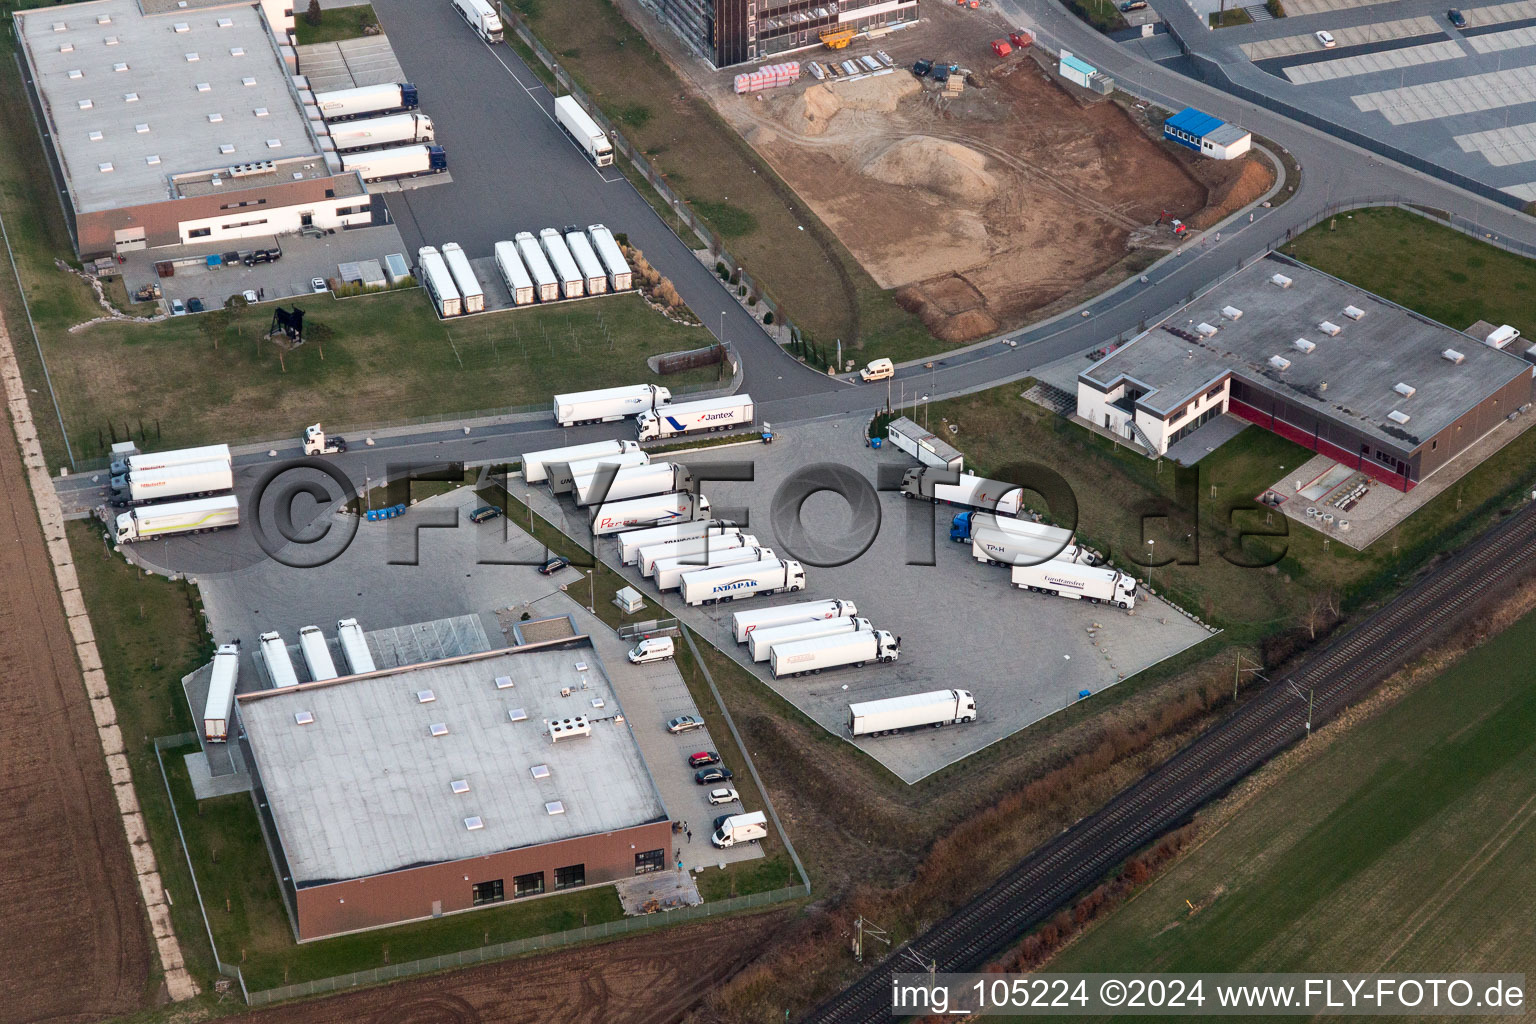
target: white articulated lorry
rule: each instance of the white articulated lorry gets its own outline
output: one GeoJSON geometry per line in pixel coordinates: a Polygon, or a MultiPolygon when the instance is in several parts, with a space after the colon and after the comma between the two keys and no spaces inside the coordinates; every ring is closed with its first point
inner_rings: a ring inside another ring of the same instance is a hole
{"type": "Polygon", "coordinates": [[[344,171],[357,171],[366,182],[439,173],[447,169],[446,150],[435,144],[416,145],[338,154],[344,171]]]}
{"type": "Polygon", "coordinates": [[[803,675],[851,665],[862,666],[870,662],[888,663],[896,661],[900,652],[898,638],[885,629],[847,633],[773,645],[770,652],[770,667],[775,678],[803,675]]]}
{"type": "Polygon", "coordinates": [[[900,492],[907,498],[920,497],[939,502],[984,510],[1007,516],[1018,516],[1026,492],[1019,485],[980,477],[969,473],[955,473],[933,467],[914,467],[905,473],[900,492]]]}
{"type": "Polygon", "coordinates": [[[463,311],[462,299],[454,282],[446,262],[434,246],[423,246],[418,251],[419,275],[441,317],[446,318],[461,315],[463,311]]]}
{"type": "Polygon", "coordinates": [[[665,406],[671,401],[671,392],[664,386],[645,384],[558,395],[554,396],[553,405],[554,418],[561,427],[569,427],[581,423],[612,422],[665,406]]]}
{"type": "Polygon", "coordinates": [[[120,476],[132,472],[151,472],[183,465],[221,461],[232,466],[232,457],[229,447],[224,444],[213,445],[155,453],[130,455],[125,459],[113,459],[110,470],[110,476],[120,476]]]}
{"type": "Polygon", "coordinates": [[[484,42],[491,44],[501,42],[503,38],[503,25],[494,7],[485,0],[453,0],[453,5],[460,15],[484,42]]]}
{"type": "Polygon", "coordinates": [[[287,646],[278,632],[273,631],[260,635],[259,640],[259,651],[268,674],[275,688],[285,688],[298,685],[298,679],[289,654],[287,646]]]}
{"type": "Polygon", "coordinates": [[[1094,603],[1108,603],[1124,609],[1134,608],[1137,592],[1137,581],[1124,573],[1110,568],[1089,566],[1060,561],[1051,561],[1037,565],[1019,565],[1012,568],[1012,585],[1018,588],[1080,600],[1086,599],[1094,603]]]}
{"type": "Polygon", "coordinates": [[[718,535],[729,529],[735,529],[735,524],[724,521],[707,519],[672,524],[629,532],[620,537],[622,565],[635,564],[642,549],[656,545],[675,543],[695,538],[718,535]]]}
{"type": "MultiPolygon", "coordinates": [[[[620,470],[635,467],[642,467],[650,464],[649,455],[639,450],[616,455],[565,463],[550,463],[547,472],[547,483],[553,495],[575,493],[577,481],[592,477],[604,466],[615,467],[620,470]]],[[[674,490],[670,487],[664,490],[674,490]]]]}
{"type": "Polygon", "coordinates": [[[597,167],[610,166],[614,160],[611,142],[603,131],[571,95],[558,97],[553,101],[557,123],[597,167]]]}
{"type": "Polygon", "coordinates": [[[531,232],[520,232],[515,237],[514,243],[526,269],[534,282],[536,298],[541,302],[550,302],[557,301],[561,295],[559,282],[536,238],[531,232]]]}
{"type": "Polygon", "coordinates": [[[678,589],[689,574],[709,571],[718,568],[777,559],[776,553],[772,549],[758,546],[755,537],[750,537],[753,545],[734,548],[711,548],[707,555],[700,553],[684,555],[674,555],[659,559],[654,563],[653,580],[659,590],[678,589]]]}
{"type": "Polygon", "coordinates": [[[676,558],[696,558],[695,567],[703,567],[710,564],[705,557],[706,553],[759,546],[755,536],[741,533],[738,527],[729,527],[717,532],[711,532],[702,536],[654,544],[640,549],[637,562],[643,576],[654,576],[658,562],[676,558]]]}
{"type": "Polygon", "coordinates": [[[115,542],[119,544],[208,531],[236,526],[239,522],[239,509],[237,497],[231,494],[214,497],[146,506],[118,514],[115,521],[115,542]]]}
{"type": "Polygon", "coordinates": [[[613,291],[626,291],[632,287],[632,271],[611,231],[602,224],[595,224],[588,227],[588,235],[596,252],[609,276],[609,283],[613,291]]]}
{"type": "Polygon", "coordinates": [[[317,682],[335,679],[338,675],[324,635],[318,626],[311,625],[300,628],[299,637],[300,649],[312,680],[317,682]]]}
{"type": "Polygon", "coordinates": [[[227,742],[238,679],[239,646],[237,642],[219,646],[214,657],[203,721],[205,740],[212,742],[227,742]]]}
{"type": "Polygon", "coordinates": [[[543,482],[548,479],[550,467],[560,463],[573,463],[639,451],[637,442],[630,440],[608,440],[526,453],[520,457],[524,481],[531,484],[543,482]]]}
{"type": "Polygon", "coordinates": [[[1023,519],[1015,519],[974,511],[957,515],[951,530],[951,538],[958,542],[971,541],[973,558],[979,561],[996,565],[1038,564],[1052,560],[1093,564],[1093,558],[1087,551],[1073,543],[1074,536],[1072,531],[1023,519]]]}
{"type": "Polygon", "coordinates": [[[852,600],[831,600],[798,603],[736,612],[732,615],[733,636],[738,644],[748,642],[752,633],[759,629],[794,623],[857,615],[857,607],[852,600]]]}
{"type": "Polygon", "coordinates": [[[340,619],[337,624],[338,641],[344,658],[351,674],[371,673],[377,669],[366,641],[365,635],[356,618],[340,619]]]}
{"type": "Polygon", "coordinates": [[[180,465],[160,470],[131,471],[123,476],[111,478],[112,502],[119,507],[175,498],[187,498],[229,491],[233,488],[233,474],[229,464],[221,461],[180,465]]]}
{"type": "Polygon", "coordinates": [[[670,404],[660,409],[642,412],[637,419],[637,437],[640,442],[693,433],[725,430],[752,423],[755,415],[755,406],[749,393],[693,402],[670,404]]]}
{"type": "Polygon", "coordinates": [[[560,283],[561,293],[564,298],[570,299],[584,297],[585,280],[580,269],[571,254],[560,232],[552,228],[547,228],[540,232],[539,241],[560,283]]]}
{"type": "Polygon", "coordinates": [[[412,145],[436,141],[431,117],[418,112],[407,112],[340,123],[330,130],[330,137],[339,151],[350,151],[388,146],[412,145]]]}
{"type": "Polygon", "coordinates": [[[451,275],[462,300],[463,313],[475,313],[484,311],[485,305],[484,291],[467,257],[458,243],[450,242],[442,247],[441,255],[451,275]]]}
{"type": "Polygon", "coordinates": [[[573,479],[573,491],[576,504],[581,507],[607,502],[692,489],[692,477],[688,467],[667,462],[661,462],[620,468],[616,470],[599,467],[593,472],[584,474],[573,479]]]}
{"type": "Polygon", "coordinates": [[[706,569],[687,574],[682,581],[681,594],[686,604],[692,606],[784,591],[799,591],[805,587],[805,576],[803,568],[797,560],[777,559],[706,569]]]}
{"type": "Polygon", "coordinates": [[[711,837],[712,844],[720,848],[728,848],[742,842],[755,842],[767,836],[766,812],[759,811],[725,817],[711,837]]]}
{"type": "Polygon", "coordinates": [[[967,723],[976,719],[976,705],[971,692],[962,690],[943,690],[850,704],[848,730],[851,737],[889,735],[909,729],[967,723]]]}
{"type": "Polygon", "coordinates": [[[384,84],[314,93],[315,104],[326,122],[331,122],[415,109],[419,106],[418,90],[411,83],[388,83],[384,84]]]}
{"type": "Polygon", "coordinates": [[[570,229],[564,233],[564,240],[569,251],[583,275],[585,292],[589,295],[597,295],[606,293],[608,289],[608,277],[605,269],[585,235],[578,230],[570,229]]]}
{"type": "Polygon", "coordinates": [[[748,641],[749,655],[755,663],[769,660],[772,648],[779,644],[863,631],[874,631],[869,619],[846,616],[838,618],[816,620],[755,629],[750,635],[748,641]]]}
{"type": "Polygon", "coordinates": [[[524,266],[515,243],[510,241],[498,241],[494,248],[494,256],[496,264],[515,306],[522,306],[532,304],[536,298],[535,286],[532,278],[524,266]]]}
{"type": "Polygon", "coordinates": [[[592,513],[591,523],[594,536],[603,536],[632,529],[662,525],[674,522],[707,519],[710,506],[707,497],[684,492],[651,496],[606,503],[595,507],[592,513]]]}

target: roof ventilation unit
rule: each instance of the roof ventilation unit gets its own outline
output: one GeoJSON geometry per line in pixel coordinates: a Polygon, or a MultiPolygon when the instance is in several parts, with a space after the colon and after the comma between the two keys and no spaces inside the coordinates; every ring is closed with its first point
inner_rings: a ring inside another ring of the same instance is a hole
{"type": "Polygon", "coordinates": [[[1520,337],[1519,330],[1510,325],[1505,324],[1497,328],[1489,334],[1484,343],[1491,347],[1502,349],[1510,343],[1520,337]]]}
{"type": "Polygon", "coordinates": [[[526,709],[522,708],[509,709],[509,717],[510,721],[515,722],[525,721],[528,717],[526,709]]]}
{"type": "Polygon", "coordinates": [[[1202,322],[1196,325],[1196,331],[1204,337],[1208,338],[1213,336],[1218,332],[1217,328],[1205,322],[1202,322]]]}
{"type": "Polygon", "coordinates": [[[270,160],[255,161],[238,165],[233,165],[228,168],[229,177],[236,178],[259,174],[270,173],[275,170],[275,162],[270,160]]]}
{"type": "Polygon", "coordinates": [[[173,32],[179,34],[190,32],[190,27],[189,23],[183,22],[176,22],[173,26],[173,32]]]}
{"type": "Polygon", "coordinates": [[[1441,353],[1442,358],[1459,365],[1463,362],[1465,358],[1464,354],[1454,349],[1448,348],[1441,353]]]}
{"type": "Polygon", "coordinates": [[[472,816],[464,818],[464,823],[466,830],[471,831],[479,830],[484,828],[484,823],[481,816],[472,816]]]}
{"type": "Polygon", "coordinates": [[[1329,321],[1324,321],[1318,324],[1318,329],[1323,333],[1331,337],[1337,337],[1342,331],[1341,327],[1329,321]]]}
{"type": "Polygon", "coordinates": [[[1365,311],[1352,305],[1347,305],[1343,311],[1344,315],[1349,318],[1357,321],[1363,318],[1365,311]]]}
{"type": "Polygon", "coordinates": [[[461,779],[451,780],[450,784],[452,793],[456,795],[468,794],[470,788],[467,780],[461,779]]]}
{"type": "Polygon", "coordinates": [[[545,804],[547,814],[552,816],[566,813],[565,809],[562,801],[552,801],[545,804]]]}
{"type": "Polygon", "coordinates": [[[302,710],[295,713],[294,717],[297,725],[305,725],[312,724],[315,720],[314,714],[310,711],[306,710],[302,710]]]}
{"type": "Polygon", "coordinates": [[[533,778],[537,780],[541,780],[550,777],[551,771],[547,764],[538,764],[531,766],[530,772],[533,778]]]}
{"type": "Polygon", "coordinates": [[[1223,306],[1221,311],[1222,315],[1231,320],[1236,321],[1242,317],[1243,311],[1231,305],[1223,306]]]}
{"type": "Polygon", "coordinates": [[[1291,361],[1280,355],[1274,355],[1268,361],[1268,365],[1277,370],[1282,371],[1288,369],[1291,364],[1291,361]]]}
{"type": "Polygon", "coordinates": [[[1412,386],[1400,382],[1395,385],[1393,390],[1400,395],[1406,398],[1410,398],[1416,393],[1416,389],[1412,386]]]}
{"type": "Polygon", "coordinates": [[[571,718],[553,720],[548,724],[552,742],[556,742],[565,739],[591,735],[591,726],[586,716],[578,716],[571,718]]]}
{"type": "Polygon", "coordinates": [[[429,726],[429,731],[431,736],[436,737],[446,736],[449,731],[448,726],[444,723],[434,723],[429,726]]]}
{"type": "Polygon", "coordinates": [[[1388,414],[1388,418],[1394,422],[1401,425],[1409,422],[1410,416],[1397,410],[1393,410],[1388,414]]]}
{"type": "Polygon", "coordinates": [[[1310,353],[1315,350],[1316,344],[1305,338],[1297,338],[1293,343],[1293,348],[1303,353],[1310,353]]]}
{"type": "Polygon", "coordinates": [[[419,704],[433,703],[436,699],[435,692],[429,688],[424,690],[416,691],[415,695],[419,704]]]}
{"type": "Polygon", "coordinates": [[[1283,289],[1289,289],[1293,283],[1291,278],[1277,272],[1269,278],[1270,282],[1283,289]]]}
{"type": "Polygon", "coordinates": [[[495,678],[495,685],[497,690],[513,688],[515,684],[511,677],[507,676],[499,676],[495,678]]]}

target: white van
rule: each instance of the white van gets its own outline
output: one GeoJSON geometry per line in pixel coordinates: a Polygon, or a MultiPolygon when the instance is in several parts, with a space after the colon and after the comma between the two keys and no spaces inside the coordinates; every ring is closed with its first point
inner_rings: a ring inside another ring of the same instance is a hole
{"type": "Polygon", "coordinates": [[[658,637],[641,640],[628,654],[628,658],[631,663],[637,665],[674,659],[675,652],[674,640],[670,637],[658,637]]]}
{"type": "Polygon", "coordinates": [[[720,825],[711,837],[712,844],[720,848],[728,848],[739,842],[755,842],[767,836],[765,812],[761,811],[727,817],[720,825]]]}
{"type": "Polygon", "coordinates": [[[892,360],[887,358],[880,358],[872,361],[860,371],[860,377],[865,382],[872,382],[886,379],[894,376],[895,368],[892,360]]]}

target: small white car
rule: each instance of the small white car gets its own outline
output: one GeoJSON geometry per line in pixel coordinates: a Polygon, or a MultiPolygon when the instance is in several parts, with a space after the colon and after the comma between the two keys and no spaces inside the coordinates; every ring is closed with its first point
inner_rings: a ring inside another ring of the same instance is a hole
{"type": "Polygon", "coordinates": [[[676,653],[672,637],[656,637],[642,640],[628,654],[628,660],[633,664],[639,665],[662,661],[671,660],[676,653]]]}
{"type": "Polygon", "coordinates": [[[1334,48],[1336,44],[1334,37],[1327,30],[1318,30],[1315,35],[1320,44],[1325,48],[1334,48]]]}
{"type": "Polygon", "coordinates": [[[247,289],[242,294],[242,296],[248,304],[254,304],[258,302],[258,296],[256,291],[247,289]]]}
{"type": "Polygon", "coordinates": [[[860,371],[860,377],[865,383],[887,379],[894,376],[894,366],[893,361],[887,358],[880,358],[872,361],[860,371]]]}
{"type": "Polygon", "coordinates": [[[719,805],[737,802],[739,798],[737,791],[733,788],[716,788],[708,794],[708,802],[712,805],[719,805]]]}
{"type": "Polygon", "coordinates": [[[174,317],[186,315],[187,311],[185,304],[179,299],[172,299],[170,305],[170,315],[174,317]]]}
{"type": "Polygon", "coordinates": [[[312,279],[311,285],[312,292],[316,294],[323,294],[330,291],[324,278],[317,277],[312,279]]]}

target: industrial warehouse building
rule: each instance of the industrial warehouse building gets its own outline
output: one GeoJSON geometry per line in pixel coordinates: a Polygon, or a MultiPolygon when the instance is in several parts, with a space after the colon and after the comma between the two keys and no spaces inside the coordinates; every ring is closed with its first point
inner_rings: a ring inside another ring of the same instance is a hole
{"type": "Polygon", "coordinates": [[[1532,400],[1532,363],[1310,268],[1270,254],[1077,375],[1077,413],[1088,422],[1159,454],[1210,419],[1228,411],[1406,492],[1532,400]]]}
{"type": "Polygon", "coordinates": [[[333,171],[325,160],[282,53],[292,25],[292,0],[263,0],[262,4],[146,0],[93,0],[20,12],[15,15],[31,98],[43,120],[78,254],[87,258],[158,246],[230,240],[298,231],[301,227],[334,228],[371,222],[370,198],[358,174],[333,171]]]}
{"type": "Polygon", "coordinates": [[[666,868],[671,840],[671,824],[646,765],[585,637],[438,660],[415,666],[241,695],[237,702],[255,788],[299,941],[426,918],[601,883],[666,868]]]}
{"type": "Polygon", "coordinates": [[[821,44],[824,35],[846,32],[850,34],[918,20],[918,0],[655,0],[654,8],[659,18],[680,36],[688,46],[718,69],[821,44]]]}
{"type": "Polygon", "coordinates": [[[1253,137],[1250,132],[1191,107],[1187,107],[1166,119],[1162,132],[1165,138],[1214,159],[1227,160],[1250,152],[1253,137]]]}

